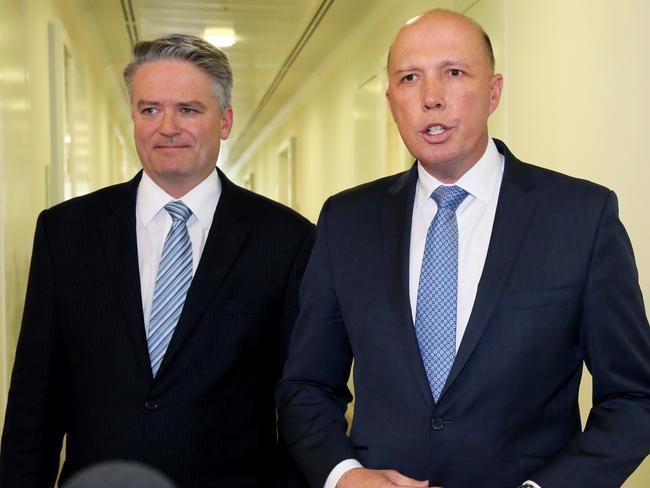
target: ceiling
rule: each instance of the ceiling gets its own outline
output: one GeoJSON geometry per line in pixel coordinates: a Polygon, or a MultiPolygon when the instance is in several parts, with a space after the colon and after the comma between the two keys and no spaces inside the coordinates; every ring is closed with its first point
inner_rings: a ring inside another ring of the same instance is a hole
{"type": "Polygon", "coordinates": [[[105,45],[112,70],[118,78],[128,60],[133,42],[175,32],[202,35],[205,28],[234,28],[237,41],[235,45],[223,49],[229,57],[234,73],[233,106],[235,114],[235,124],[228,143],[225,147],[227,164],[234,163],[254,140],[257,133],[264,128],[308,76],[327,55],[333,45],[346,34],[373,5],[372,0],[164,0],[85,0],[85,8],[94,18],[98,33],[105,45]]]}

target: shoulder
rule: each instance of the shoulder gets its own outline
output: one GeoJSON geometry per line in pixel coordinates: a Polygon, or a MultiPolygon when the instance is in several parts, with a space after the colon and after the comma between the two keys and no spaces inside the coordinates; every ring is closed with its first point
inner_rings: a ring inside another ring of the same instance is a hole
{"type": "Polygon", "coordinates": [[[95,219],[105,213],[113,211],[114,208],[129,205],[134,209],[137,190],[137,178],[127,182],[105,187],[82,196],[72,198],[51,207],[43,211],[41,215],[49,220],[64,222],[70,220],[79,222],[85,219],[95,219]]]}
{"type": "Polygon", "coordinates": [[[572,176],[537,165],[521,161],[511,153],[504,143],[495,140],[499,150],[505,157],[505,162],[503,186],[511,185],[520,187],[537,195],[540,200],[549,204],[587,206],[594,204],[600,205],[612,196],[613,192],[607,187],[585,179],[572,176]]]}
{"type": "Polygon", "coordinates": [[[222,181],[222,197],[225,211],[235,210],[244,212],[253,222],[254,227],[259,231],[267,229],[287,235],[305,235],[313,232],[314,224],[294,210],[269,198],[236,185],[220,174],[222,181]]]}
{"type": "Polygon", "coordinates": [[[248,209],[255,214],[267,219],[282,221],[300,226],[311,225],[307,219],[296,211],[285,205],[269,198],[246,189],[238,187],[240,194],[240,198],[247,203],[248,209]]]}
{"type": "Polygon", "coordinates": [[[532,190],[543,204],[551,208],[557,208],[565,212],[582,212],[589,211],[598,213],[611,198],[615,198],[614,193],[607,187],[588,180],[572,176],[542,167],[526,163],[521,163],[529,173],[534,186],[532,190]]]}
{"type": "Polygon", "coordinates": [[[399,194],[414,192],[417,179],[417,171],[414,167],[406,171],[374,180],[340,192],[332,196],[327,200],[326,205],[333,209],[341,209],[344,211],[365,211],[376,209],[386,201],[399,194]]]}
{"type": "Polygon", "coordinates": [[[573,176],[533,164],[520,162],[530,173],[536,183],[549,188],[554,188],[561,190],[572,189],[587,193],[592,193],[601,194],[610,192],[610,189],[602,185],[589,180],[573,176]]]}

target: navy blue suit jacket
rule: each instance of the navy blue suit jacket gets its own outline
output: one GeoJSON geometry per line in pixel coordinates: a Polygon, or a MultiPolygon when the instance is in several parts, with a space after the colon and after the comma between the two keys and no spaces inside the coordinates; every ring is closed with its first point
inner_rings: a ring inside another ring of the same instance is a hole
{"type": "Polygon", "coordinates": [[[156,378],[152,376],[144,327],[138,265],[135,211],[139,175],[130,182],[110,187],[45,210],[38,219],[24,314],[10,389],[0,456],[0,486],[10,488],[51,488],[55,482],[63,433],[68,434],[62,480],[91,464],[116,459],[139,461],[159,469],[182,488],[283,486],[289,483],[289,467],[278,445],[273,394],[286,356],[290,334],[298,309],[298,288],[313,242],[313,225],[290,209],[236,186],[221,173],[222,192],[204,248],[180,318],[156,378]]]}
{"type": "Polygon", "coordinates": [[[603,187],[518,161],[499,140],[498,149],[505,157],[505,169],[489,248],[471,316],[445,387],[437,404],[432,398],[416,340],[409,301],[408,274],[410,227],[417,176],[416,168],[336,195],[326,202],[318,223],[317,241],[303,281],[300,312],[282,382],[277,389],[281,427],[291,452],[313,487],[321,487],[333,466],[347,458],[356,458],[369,468],[394,468],[408,476],[448,488],[513,488],[529,478],[546,488],[587,486],[609,488],[619,486],[650,451],[650,336],[631,245],[618,217],[616,195],[603,187]],[[584,433],[581,428],[577,396],[584,362],[593,375],[593,406],[584,433]],[[346,384],[354,357],[355,419],[348,439],[343,414],[350,397],[346,384]]]}

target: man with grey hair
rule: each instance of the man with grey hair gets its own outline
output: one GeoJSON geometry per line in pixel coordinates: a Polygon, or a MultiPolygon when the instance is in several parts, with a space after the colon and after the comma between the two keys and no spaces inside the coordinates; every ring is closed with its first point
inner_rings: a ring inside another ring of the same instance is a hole
{"type": "Polygon", "coordinates": [[[230,100],[232,77],[229,61],[221,51],[201,39],[186,35],[173,35],[135,45],[133,62],[123,71],[131,102],[135,144],[143,169],[134,179],[69,201],[42,212],[38,219],[24,315],[11,383],[0,457],[0,486],[30,488],[54,486],[63,436],[67,436],[61,483],[88,465],[115,459],[142,462],[163,473],[182,488],[282,486],[301,482],[289,476],[289,461],[278,446],[273,391],[285,359],[289,337],[297,311],[297,292],[313,239],[313,225],[288,208],[232,184],[216,166],[221,140],[228,138],[234,118],[230,100]]]}

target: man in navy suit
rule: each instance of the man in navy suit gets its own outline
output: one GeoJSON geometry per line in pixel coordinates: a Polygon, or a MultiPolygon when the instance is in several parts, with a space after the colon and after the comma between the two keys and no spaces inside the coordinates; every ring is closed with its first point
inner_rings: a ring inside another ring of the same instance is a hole
{"type": "Polygon", "coordinates": [[[38,219],[24,314],[11,383],[0,457],[0,486],[8,488],[52,488],[57,476],[63,434],[67,435],[61,482],[91,464],[117,459],[140,462],[159,470],[181,488],[284,486],[293,480],[287,459],[278,444],[273,393],[282,370],[297,309],[297,290],[313,242],[313,225],[288,208],[234,185],[216,167],[221,140],[228,138],[234,117],[231,105],[232,72],[225,54],[199,37],[172,35],[135,45],[133,60],[124,73],[130,96],[136,149],[144,169],[132,181],[106,188],[45,210],[38,219]]]}
{"type": "Polygon", "coordinates": [[[630,243],[617,214],[617,197],[606,188],[521,162],[500,141],[489,138],[486,122],[499,103],[503,76],[494,73],[494,60],[489,38],[477,24],[460,14],[436,9],[413,20],[399,31],[389,54],[387,100],[403,140],[417,161],[411,170],[340,193],[326,201],[319,219],[316,244],[302,283],[300,310],[282,380],[277,391],[281,428],[290,451],[313,487],[441,486],[445,488],[586,487],[619,487],[650,451],[650,334],[630,243]],[[584,363],[593,374],[593,406],[582,432],[577,396],[584,363]],[[344,413],[351,396],[346,385],[354,358],[355,417],[348,438],[344,413]]]}

